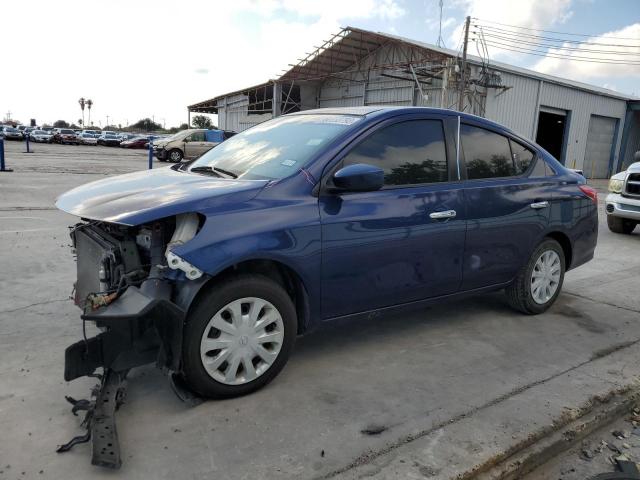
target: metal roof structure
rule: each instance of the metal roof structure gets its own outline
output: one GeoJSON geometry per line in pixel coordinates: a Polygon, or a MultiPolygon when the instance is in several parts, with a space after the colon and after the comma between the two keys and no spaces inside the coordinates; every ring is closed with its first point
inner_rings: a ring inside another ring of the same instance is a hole
{"type": "MultiPolygon", "coordinates": [[[[361,64],[366,60],[372,58],[375,52],[388,45],[399,44],[409,48],[409,53],[400,58],[389,56],[381,61],[366,65],[367,70],[384,70],[389,69],[403,71],[407,76],[395,76],[391,73],[384,73],[385,76],[402,80],[407,80],[431,77],[435,74],[427,69],[416,69],[416,65],[431,63],[443,63],[448,60],[458,58],[460,52],[445,48],[387,33],[369,31],[355,27],[347,26],[335,35],[294,64],[279,77],[254,86],[223,94],[201,102],[188,106],[189,112],[218,113],[218,100],[237,94],[249,95],[249,93],[278,83],[286,87],[296,83],[324,80],[330,78],[340,79],[344,76],[358,72],[361,64]]],[[[605,88],[546,74],[500,62],[491,61],[487,66],[487,61],[473,55],[467,55],[467,63],[476,65],[499,71],[507,72],[618,99],[631,100],[638,98],[605,88]]]]}

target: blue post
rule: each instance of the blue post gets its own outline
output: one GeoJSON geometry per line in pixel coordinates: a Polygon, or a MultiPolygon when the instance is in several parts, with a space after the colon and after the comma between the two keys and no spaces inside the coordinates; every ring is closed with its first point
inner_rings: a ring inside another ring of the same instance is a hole
{"type": "Polygon", "coordinates": [[[5,168],[5,161],[4,142],[4,138],[0,137],[0,172],[10,172],[13,170],[5,168]]]}
{"type": "Polygon", "coordinates": [[[152,169],[153,167],[153,140],[151,139],[149,139],[148,148],[148,169],[152,169]]]}
{"type": "Polygon", "coordinates": [[[31,153],[30,151],[29,134],[27,134],[25,135],[26,147],[26,153],[31,153]]]}

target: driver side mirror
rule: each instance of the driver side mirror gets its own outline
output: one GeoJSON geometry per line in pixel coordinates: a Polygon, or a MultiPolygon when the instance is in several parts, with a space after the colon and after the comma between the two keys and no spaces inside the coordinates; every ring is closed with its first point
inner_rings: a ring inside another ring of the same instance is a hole
{"type": "Polygon", "coordinates": [[[335,187],[333,191],[358,192],[375,191],[380,189],[384,184],[384,171],[378,167],[366,164],[353,164],[340,169],[333,175],[332,180],[335,187]]]}

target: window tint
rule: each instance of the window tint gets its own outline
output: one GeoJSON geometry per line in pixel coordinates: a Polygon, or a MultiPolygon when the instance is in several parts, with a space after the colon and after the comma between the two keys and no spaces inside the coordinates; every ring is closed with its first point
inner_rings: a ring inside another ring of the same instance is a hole
{"type": "Polygon", "coordinates": [[[462,150],[466,165],[468,179],[475,179],[511,176],[515,174],[508,138],[484,129],[462,124],[460,132],[462,150]]]}
{"type": "Polygon", "coordinates": [[[353,149],[344,159],[344,166],[353,164],[364,163],[376,166],[384,170],[384,185],[405,185],[448,181],[447,163],[442,122],[438,120],[415,120],[398,123],[381,129],[371,135],[353,149]]]}
{"type": "Polygon", "coordinates": [[[205,133],[203,132],[194,132],[194,133],[190,135],[190,141],[199,142],[204,142],[205,140],[205,133]]]}
{"type": "Polygon", "coordinates": [[[534,158],[534,152],[527,148],[517,142],[510,140],[514,166],[515,174],[520,175],[524,174],[529,168],[534,158]]]}

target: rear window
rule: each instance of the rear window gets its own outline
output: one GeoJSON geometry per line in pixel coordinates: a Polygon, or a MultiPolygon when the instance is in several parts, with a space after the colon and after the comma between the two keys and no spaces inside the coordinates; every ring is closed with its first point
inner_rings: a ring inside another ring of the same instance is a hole
{"type": "Polygon", "coordinates": [[[75,132],[73,130],[63,129],[59,131],[61,132],[59,133],[64,134],[74,134],[75,132]]]}
{"type": "Polygon", "coordinates": [[[460,132],[461,151],[465,162],[468,179],[475,179],[509,177],[522,175],[528,171],[535,159],[535,153],[530,149],[515,141],[495,132],[483,128],[462,124],[460,132]]]}

